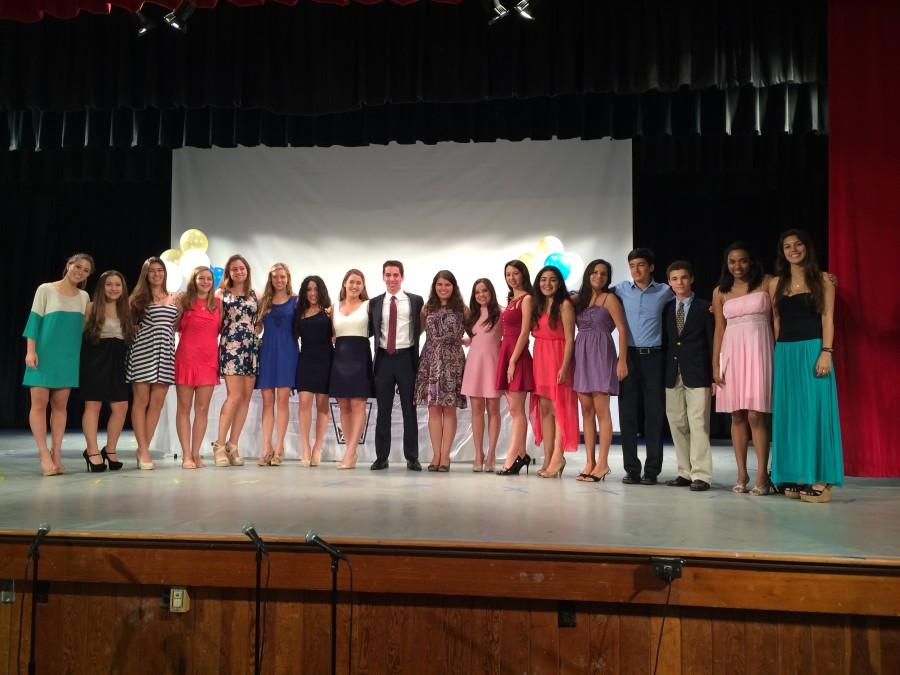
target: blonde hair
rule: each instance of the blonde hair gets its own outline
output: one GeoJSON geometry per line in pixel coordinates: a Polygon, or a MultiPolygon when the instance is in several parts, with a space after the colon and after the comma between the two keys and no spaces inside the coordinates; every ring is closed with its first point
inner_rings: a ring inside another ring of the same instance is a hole
{"type": "MultiPolygon", "coordinates": [[[[195,302],[199,297],[199,291],[197,285],[197,279],[200,273],[207,272],[212,276],[212,271],[209,267],[203,266],[197,266],[192,272],[188,281],[186,289],[180,296],[180,308],[182,312],[190,310],[195,302]]],[[[218,301],[211,289],[206,298],[206,306],[208,310],[213,311],[217,308],[218,301]]]]}
{"type": "Polygon", "coordinates": [[[269,271],[265,289],[259,304],[259,308],[257,318],[257,323],[261,322],[266,315],[271,311],[272,303],[275,291],[272,281],[272,274],[276,271],[280,269],[284,270],[287,275],[287,285],[285,289],[286,293],[290,297],[294,295],[292,288],[291,273],[288,267],[285,263],[278,262],[272,265],[269,271]]]}

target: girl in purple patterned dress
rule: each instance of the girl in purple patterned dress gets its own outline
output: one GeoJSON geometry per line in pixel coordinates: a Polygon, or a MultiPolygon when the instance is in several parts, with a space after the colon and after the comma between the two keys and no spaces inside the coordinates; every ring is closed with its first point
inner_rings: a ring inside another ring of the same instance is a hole
{"type": "Polygon", "coordinates": [[[466,397],[460,393],[465,362],[462,344],[468,311],[463,302],[455,276],[450,271],[442,270],[435,275],[428,300],[422,310],[421,325],[425,326],[427,338],[420,360],[415,387],[415,404],[429,406],[429,430],[434,458],[428,467],[429,471],[449,471],[450,453],[456,432],[457,423],[456,408],[466,408],[466,397]]]}

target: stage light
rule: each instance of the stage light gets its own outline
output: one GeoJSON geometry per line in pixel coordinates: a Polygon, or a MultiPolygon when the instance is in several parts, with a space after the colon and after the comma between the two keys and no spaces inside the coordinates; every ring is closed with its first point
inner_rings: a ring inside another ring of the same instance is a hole
{"type": "Polygon", "coordinates": [[[137,35],[141,36],[145,35],[156,27],[156,22],[143,13],[143,3],[140,9],[135,13],[135,17],[138,24],[137,35]]]}
{"type": "Polygon", "coordinates": [[[173,29],[183,33],[187,31],[187,22],[190,17],[196,10],[196,6],[189,0],[181,5],[175,10],[164,16],[164,21],[173,29]]]}
{"type": "Polygon", "coordinates": [[[488,25],[492,25],[504,18],[509,14],[509,10],[502,4],[500,0],[493,0],[493,8],[492,13],[495,15],[488,21],[488,25]]]}
{"type": "Polygon", "coordinates": [[[529,6],[529,0],[521,0],[515,5],[515,9],[521,17],[529,20],[533,20],[535,18],[528,12],[529,6]]]}

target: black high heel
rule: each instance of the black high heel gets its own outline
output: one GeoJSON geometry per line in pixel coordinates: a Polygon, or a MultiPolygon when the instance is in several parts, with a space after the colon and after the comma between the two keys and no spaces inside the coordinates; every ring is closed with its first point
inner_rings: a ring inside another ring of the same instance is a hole
{"type": "Polygon", "coordinates": [[[531,457],[526,453],[523,457],[516,457],[512,466],[496,471],[497,475],[505,476],[508,475],[518,475],[523,467],[523,465],[526,469],[526,474],[528,474],[528,468],[531,463],[531,457]]]}
{"type": "Polygon", "coordinates": [[[86,448],[83,453],[83,457],[86,462],[88,472],[93,473],[105,472],[107,468],[105,461],[100,464],[95,464],[90,461],[90,457],[95,456],[101,456],[99,455],[89,455],[86,448]]]}
{"type": "Polygon", "coordinates": [[[124,464],[120,461],[110,459],[107,452],[106,445],[100,451],[100,455],[104,460],[107,464],[110,471],[117,471],[121,469],[124,464]]]}

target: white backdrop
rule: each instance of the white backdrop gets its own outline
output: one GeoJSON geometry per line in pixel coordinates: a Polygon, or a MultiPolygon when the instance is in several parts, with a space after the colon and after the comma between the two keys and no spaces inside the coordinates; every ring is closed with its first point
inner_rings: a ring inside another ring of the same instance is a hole
{"type": "MultiPolygon", "coordinates": [[[[182,230],[198,227],[209,236],[211,264],[222,267],[230,254],[241,253],[250,263],[257,292],[262,291],[270,264],[283,261],[291,268],[295,291],[306,274],[322,275],[334,300],[344,273],[353,266],[365,272],[370,297],[382,292],[381,263],[389,257],[402,260],[406,269],[405,289],[427,296],[433,274],[444,267],[454,272],[467,303],[474,279],[483,276],[491,277],[503,305],[506,289],[503,279],[503,263],[531,249],[545,235],[554,235],[586,262],[600,256],[613,263],[615,281],[627,278],[626,256],[632,241],[631,145],[629,141],[571,141],[372,146],[361,148],[291,148],[181,149],[173,152],[172,243],[176,249],[182,230]]],[[[253,401],[242,445],[249,456],[260,446],[259,401],[253,401]]],[[[467,411],[460,414],[455,459],[469,459],[473,455],[467,411]]],[[[174,391],[157,435],[165,440],[155,446],[177,448],[174,432],[174,391]]],[[[208,436],[211,441],[225,386],[215,394],[208,436]]],[[[288,456],[296,456],[296,425],[292,418],[287,447],[288,456]]],[[[421,457],[431,457],[426,429],[421,429],[421,457]]],[[[363,460],[375,455],[371,432],[368,444],[361,451],[363,460]]],[[[330,432],[325,459],[337,452],[330,432]]],[[[403,457],[395,441],[391,457],[403,457]]],[[[501,435],[500,450],[505,450],[505,437],[501,435]]],[[[573,270],[572,279],[583,271],[573,270]]]]}

